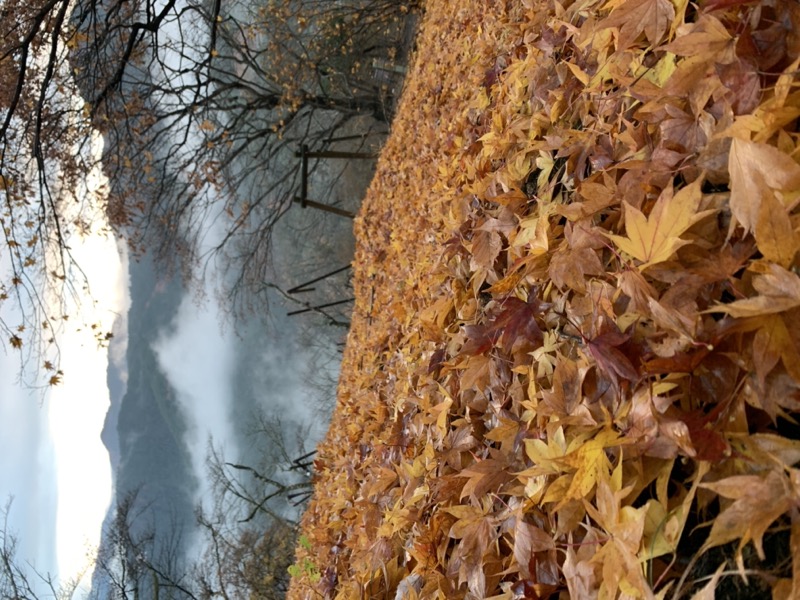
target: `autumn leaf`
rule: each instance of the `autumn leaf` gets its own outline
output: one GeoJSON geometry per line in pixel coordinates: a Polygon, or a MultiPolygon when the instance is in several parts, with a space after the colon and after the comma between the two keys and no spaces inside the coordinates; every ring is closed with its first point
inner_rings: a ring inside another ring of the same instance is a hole
{"type": "Polygon", "coordinates": [[[605,234],[623,251],[644,263],[638,266],[642,270],[669,259],[681,247],[691,242],[680,238],[693,224],[715,211],[711,210],[697,212],[702,198],[700,177],[691,184],[673,195],[671,186],[663,191],[647,218],[641,211],[628,203],[624,203],[626,236],[605,234]]]}
{"type": "Polygon", "coordinates": [[[588,352],[600,368],[616,385],[620,379],[632,382],[637,381],[639,377],[637,368],[621,349],[631,340],[631,332],[621,332],[615,323],[604,320],[600,333],[594,337],[586,340],[586,348],[588,352]]]}
{"type": "Polygon", "coordinates": [[[502,242],[499,234],[494,231],[485,231],[481,230],[476,232],[472,242],[472,257],[471,266],[473,270],[481,269],[488,270],[492,269],[494,262],[500,251],[502,242]]]}
{"type": "Polygon", "coordinates": [[[765,273],[754,277],[753,288],[761,294],[754,297],[718,305],[707,312],[723,312],[737,318],[750,317],[784,312],[800,306],[800,277],[780,266],[775,264],[767,264],[765,273]]]}
{"type": "MultiPolygon", "coordinates": [[[[754,318],[752,325],[758,327],[752,342],[752,358],[758,380],[763,384],[769,374],[777,364],[779,360],[782,360],[787,372],[800,379],[800,349],[797,344],[800,340],[795,339],[787,327],[783,315],[775,314],[770,314],[754,318]]],[[[771,414],[772,419],[778,414],[771,414]]]]}
{"type": "Polygon", "coordinates": [[[760,559],[764,560],[763,536],[773,522],[798,503],[797,493],[785,475],[779,470],[772,470],[766,476],[754,475],[736,475],[711,483],[700,483],[702,487],[734,501],[714,519],[710,533],[700,552],[739,539],[739,554],[747,542],[752,540],[760,559]]]}
{"type": "Polygon", "coordinates": [[[767,197],[777,197],[788,210],[796,205],[800,188],[800,166],[790,157],[773,146],[736,138],[731,143],[729,165],[731,184],[730,207],[733,215],[748,233],[756,230],[761,214],[761,206],[767,197]]]}
{"type": "Polygon", "coordinates": [[[728,64],[736,59],[735,39],[724,25],[714,15],[702,14],[697,21],[688,30],[684,35],[680,35],[673,41],[663,47],[664,51],[673,53],[679,56],[688,56],[700,58],[706,57],[720,64],[728,64]]]}
{"type": "Polygon", "coordinates": [[[467,496],[479,498],[490,491],[495,492],[505,483],[512,479],[512,475],[507,471],[508,465],[504,455],[497,453],[495,458],[487,458],[479,460],[460,472],[458,476],[469,478],[460,493],[460,498],[467,496]]]}
{"type": "Polygon", "coordinates": [[[794,230],[791,217],[788,210],[777,198],[774,194],[767,193],[762,196],[759,210],[758,219],[755,225],[755,236],[759,250],[766,259],[774,262],[785,268],[789,268],[793,262],[795,256],[800,248],[800,234],[794,230]]]}
{"type": "Polygon", "coordinates": [[[645,37],[652,47],[660,42],[675,17],[675,9],[672,3],[667,0],[628,0],[615,7],[610,16],[600,23],[600,27],[606,28],[615,27],[619,28],[618,51],[627,50],[636,40],[643,32],[645,37]]]}
{"type": "Polygon", "coordinates": [[[498,341],[505,352],[510,353],[516,348],[532,349],[538,347],[543,342],[543,334],[536,320],[537,316],[546,306],[537,299],[535,294],[531,291],[527,302],[513,296],[506,299],[502,302],[502,310],[492,322],[488,329],[489,336],[498,341]]]}
{"type": "Polygon", "coordinates": [[[469,356],[476,356],[484,353],[492,348],[497,338],[497,334],[488,327],[480,324],[474,325],[466,325],[464,328],[465,338],[465,342],[461,349],[461,354],[469,356]]]}
{"type": "Polygon", "coordinates": [[[555,547],[553,538],[540,528],[525,522],[521,514],[517,519],[514,529],[514,542],[513,555],[519,566],[522,576],[526,578],[531,578],[531,570],[530,565],[534,553],[549,550],[555,547]]]}
{"type": "Polygon", "coordinates": [[[618,433],[612,430],[604,430],[582,444],[575,450],[567,455],[562,459],[564,463],[576,469],[567,489],[559,505],[563,504],[571,499],[579,500],[587,497],[599,480],[608,479],[611,468],[611,464],[606,452],[607,448],[623,444],[628,442],[620,439],[618,433]]]}

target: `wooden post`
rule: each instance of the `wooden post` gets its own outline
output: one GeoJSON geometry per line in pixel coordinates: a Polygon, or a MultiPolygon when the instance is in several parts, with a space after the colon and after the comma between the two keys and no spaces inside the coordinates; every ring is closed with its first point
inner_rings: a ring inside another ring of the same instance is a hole
{"type": "Polygon", "coordinates": [[[288,294],[298,293],[302,293],[308,291],[313,291],[314,288],[307,288],[307,286],[320,281],[337,274],[350,268],[352,266],[348,264],[342,267],[313,279],[299,285],[287,291],[288,294]]]}
{"type": "Polygon", "coordinates": [[[308,183],[308,146],[304,144],[301,151],[301,205],[304,209],[306,206],[307,193],[308,183]]]}
{"type": "Polygon", "coordinates": [[[296,315],[301,314],[315,310],[343,304],[348,303],[354,301],[354,297],[342,300],[328,303],[322,305],[314,306],[307,306],[307,308],[301,309],[294,311],[288,312],[286,316],[292,316],[296,315]]]}
{"type": "Polygon", "coordinates": [[[295,153],[296,157],[301,158],[301,192],[299,197],[295,196],[292,201],[299,203],[302,208],[311,207],[344,217],[353,219],[355,214],[346,210],[314,201],[308,199],[308,158],[315,158],[359,159],[376,158],[377,155],[369,153],[362,153],[331,151],[327,151],[311,152],[306,144],[303,144],[300,151],[295,153]]]}
{"type": "Polygon", "coordinates": [[[300,203],[303,208],[310,207],[328,212],[352,219],[355,218],[355,214],[340,208],[328,205],[307,199],[308,198],[295,197],[294,202],[300,203]]]}

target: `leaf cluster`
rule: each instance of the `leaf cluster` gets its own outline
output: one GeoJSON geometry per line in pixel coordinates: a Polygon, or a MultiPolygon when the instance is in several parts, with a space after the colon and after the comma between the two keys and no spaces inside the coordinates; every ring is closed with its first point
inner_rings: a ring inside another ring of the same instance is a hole
{"type": "Polygon", "coordinates": [[[322,579],[295,578],[290,598],[649,598],[712,597],[721,579],[737,577],[743,590],[757,578],[778,599],[800,595],[800,531],[797,417],[800,406],[800,307],[797,119],[800,115],[798,5],[784,0],[741,1],[623,0],[486,2],[429,2],[397,119],[356,225],[355,306],[333,423],[318,453],[316,492],[302,523],[311,548],[298,548],[298,558],[319,565],[322,579]],[[787,536],[791,557],[781,564],[767,561],[769,540],[787,536]],[[719,570],[701,573],[691,567],[718,547],[728,548],[719,570]]]}

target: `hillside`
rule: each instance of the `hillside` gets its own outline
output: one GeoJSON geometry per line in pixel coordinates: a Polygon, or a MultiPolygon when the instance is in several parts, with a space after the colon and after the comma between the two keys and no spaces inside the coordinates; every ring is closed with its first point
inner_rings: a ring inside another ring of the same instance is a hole
{"type": "Polygon", "coordinates": [[[695,5],[682,0],[462,2],[427,1],[414,58],[390,136],[356,223],[355,308],[344,357],[335,414],[316,461],[316,492],[306,512],[290,598],[689,598],[781,598],[800,597],[800,428],[800,304],[797,133],[800,6],[787,0],[712,0],[695,5]]]}

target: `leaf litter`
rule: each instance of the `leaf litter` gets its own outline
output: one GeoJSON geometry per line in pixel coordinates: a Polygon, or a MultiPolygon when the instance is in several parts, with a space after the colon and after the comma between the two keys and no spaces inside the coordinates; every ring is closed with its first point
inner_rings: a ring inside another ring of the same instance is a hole
{"type": "Polygon", "coordinates": [[[396,119],[356,223],[355,305],[331,427],[317,454],[315,493],[301,524],[309,545],[298,549],[298,560],[310,559],[323,575],[316,583],[302,575],[293,579],[289,598],[712,598],[733,577],[739,590],[756,579],[773,598],[800,598],[800,445],[797,418],[800,411],[800,173],[797,120],[800,115],[800,5],[791,0],[566,0],[479,1],[460,3],[428,0],[396,119]],[[783,561],[769,560],[771,543],[787,550],[783,561]]]}

